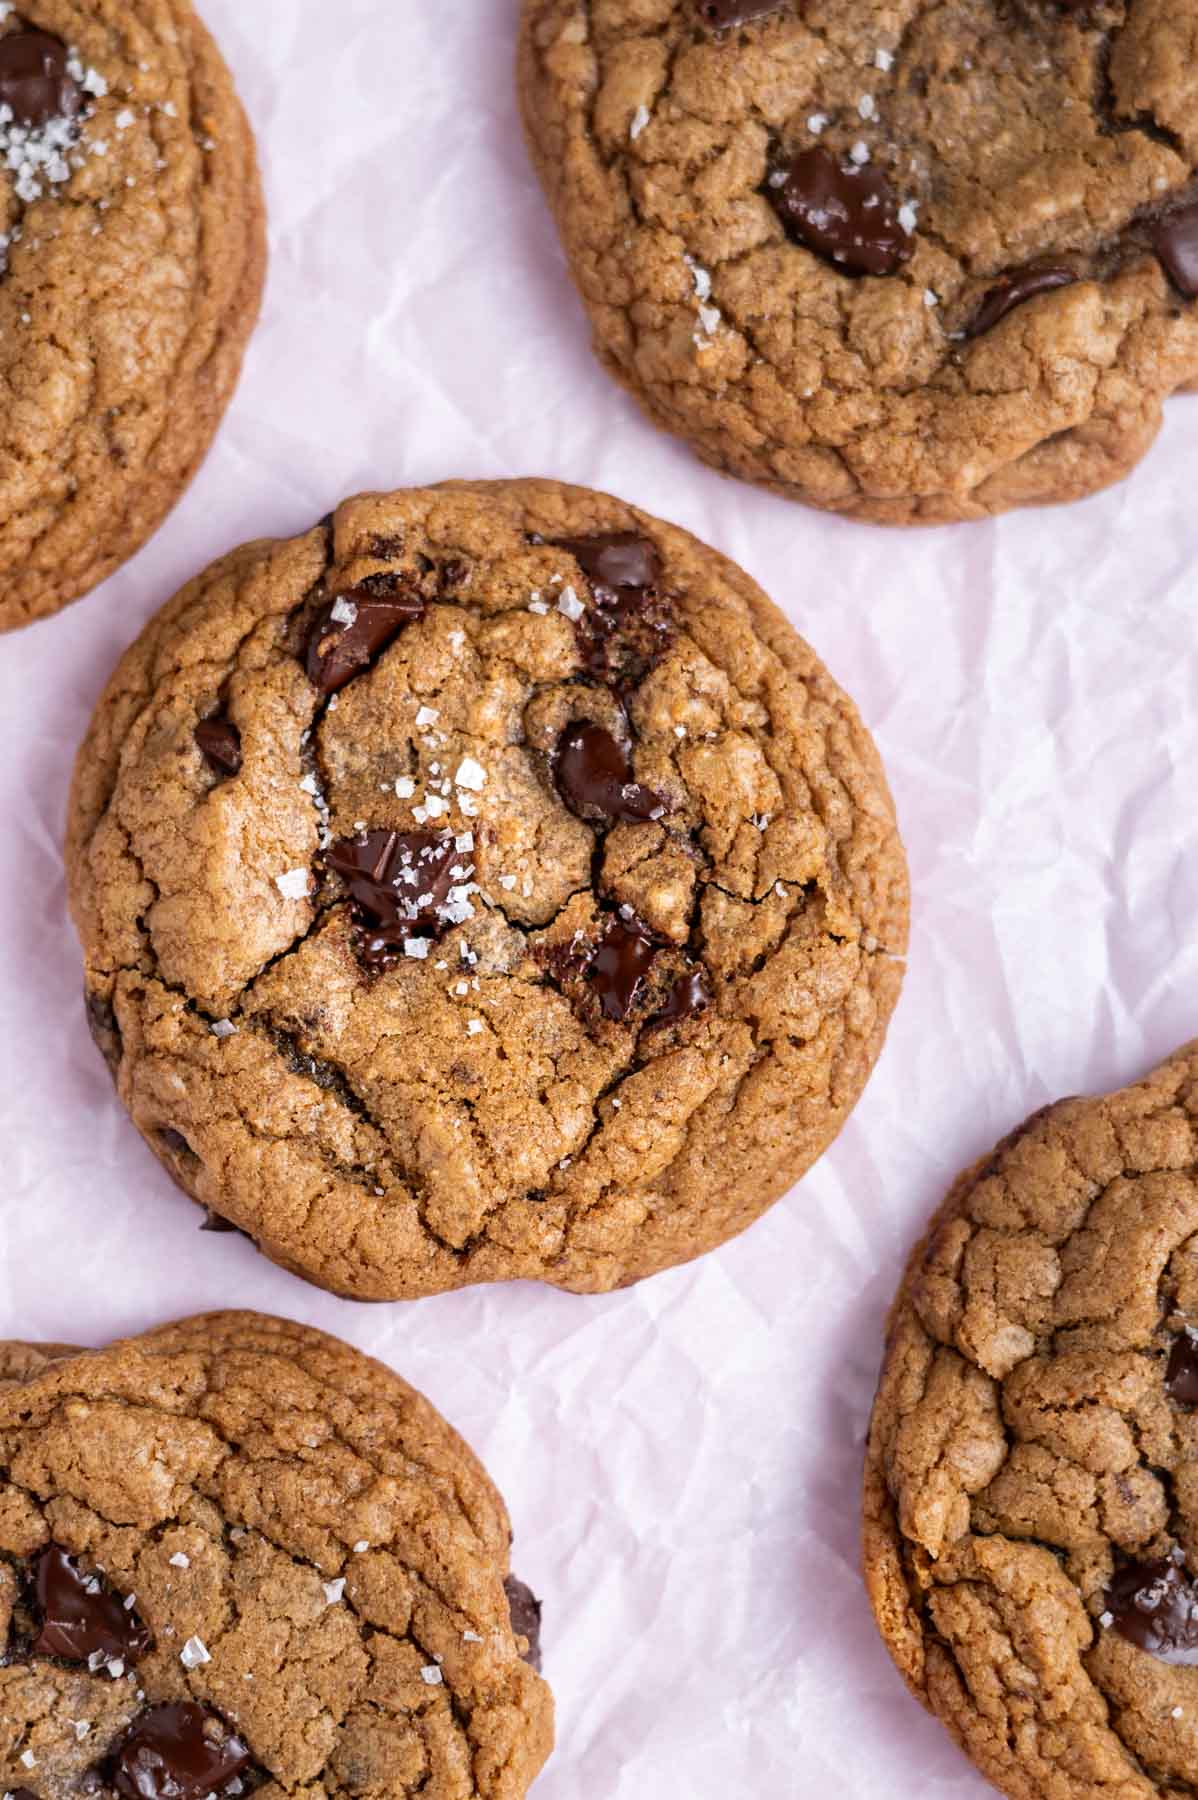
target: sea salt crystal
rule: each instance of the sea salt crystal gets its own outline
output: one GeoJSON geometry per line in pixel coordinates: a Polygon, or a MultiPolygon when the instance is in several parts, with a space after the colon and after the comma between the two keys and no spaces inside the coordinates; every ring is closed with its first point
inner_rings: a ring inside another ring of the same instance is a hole
{"type": "Polygon", "coordinates": [[[852,145],[849,153],[851,161],[858,166],[863,166],[870,162],[870,153],[868,145],[863,141],[859,140],[852,145]]]}
{"type": "Polygon", "coordinates": [[[820,135],[826,128],[830,121],[827,115],[821,113],[817,113],[810,116],[807,121],[808,129],[816,136],[820,135]]]}
{"type": "Polygon", "coordinates": [[[421,1668],[420,1672],[422,1681],[427,1685],[432,1686],[441,1685],[444,1679],[442,1671],[437,1665],[431,1664],[421,1668]]]}
{"type": "Polygon", "coordinates": [[[480,1635],[470,1630],[467,1630],[462,1633],[463,1641],[473,1643],[482,1643],[484,1640],[480,1635]]]}
{"type": "Polygon", "coordinates": [[[696,262],[690,255],[686,255],[683,260],[691,273],[697,298],[701,301],[705,301],[710,297],[712,290],[712,279],[708,270],[696,262]]]}
{"type": "Polygon", "coordinates": [[[513,875],[504,875],[499,877],[499,885],[509,891],[514,890],[517,884],[517,877],[513,875]]]}
{"type": "Polygon", "coordinates": [[[475,1019],[468,1020],[467,1029],[469,1035],[479,1035],[483,1033],[484,1027],[482,1021],[475,1019]]]}
{"type": "Polygon", "coordinates": [[[190,1567],[190,1559],[183,1551],[177,1551],[169,1559],[170,1565],[182,1569],[186,1569],[190,1567]]]}
{"type": "Polygon", "coordinates": [[[475,841],[472,833],[466,832],[455,837],[455,849],[460,853],[467,853],[472,852],[475,846],[475,841]]]}
{"type": "MultiPolygon", "coordinates": [[[[228,1018],[212,1022],[210,1026],[211,1034],[219,1039],[226,1039],[237,1033],[237,1028],[228,1018]]],[[[132,1605],[132,1597],[125,1604],[132,1605]]]]}
{"type": "Polygon", "coordinates": [[[898,209],[898,222],[905,233],[910,236],[915,232],[917,225],[917,203],[909,200],[898,209]]]}
{"type": "Polygon", "coordinates": [[[923,297],[925,307],[932,309],[936,307],[940,304],[939,296],[932,289],[925,289],[923,297]]]}
{"type": "Polygon", "coordinates": [[[446,801],[438,796],[434,795],[426,795],[424,806],[427,816],[434,818],[439,817],[448,810],[446,801]]]}
{"type": "Polygon", "coordinates": [[[636,141],[651,121],[651,114],[648,108],[643,104],[638,106],[633,116],[630,127],[630,137],[632,141],[636,141]]]}
{"type": "Polygon", "coordinates": [[[91,1728],[90,1722],[85,1720],[73,1721],[73,1727],[78,1741],[82,1741],[89,1735],[91,1728]]]}
{"type": "Polygon", "coordinates": [[[190,1670],[207,1663],[211,1660],[207,1647],[198,1636],[193,1636],[187,1640],[180,1653],[180,1660],[184,1667],[190,1670]]]}
{"type": "Polygon", "coordinates": [[[353,1545],[353,1552],[356,1554],[363,1554],[369,1550],[370,1544],[368,1540],[360,1540],[353,1545]]]}
{"type": "Polygon", "coordinates": [[[276,878],[276,885],[284,898],[298,900],[306,898],[309,890],[310,877],[308,869],[298,868],[287,872],[276,878]]]}
{"type": "Polygon", "coordinates": [[[709,336],[714,335],[722,319],[722,315],[718,307],[702,305],[698,309],[700,323],[705,333],[709,336]]]}
{"type": "Polygon", "coordinates": [[[411,798],[415,792],[415,782],[411,777],[402,776],[397,778],[394,784],[394,790],[397,797],[403,799],[411,798]]]}
{"type": "Polygon", "coordinates": [[[114,122],[117,129],[123,131],[129,129],[136,121],[136,114],[130,109],[125,107],[116,117],[114,122]]]}
{"type": "Polygon", "coordinates": [[[863,94],[858,101],[858,112],[863,119],[869,120],[875,118],[877,110],[876,102],[873,96],[869,94],[863,94]]]}
{"type": "Polygon", "coordinates": [[[558,611],[571,620],[576,621],[583,617],[586,610],[572,586],[565,586],[558,600],[558,611]]]}
{"type": "Polygon", "coordinates": [[[422,706],[419,710],[416,717],[416,725],[418,729],[424,729],[436,723],[440,715],[438,709],[422,706]]]}
{"type": "Polygon", "coordinates": [[[455,777],[456,784],[460,787],[480,793],[487,779],[486,771],[473,757],[465,757],[460,764],[455,777]]]}
{"type": "Polygon", "coordinates": [[[874,63],[877,68],[884,72],[888,72],[892,69],[894,62],[894,57],[893,53],[883,48],[879,48],[875,53],[874,63]]]}
{"type": "Polygon", "coordinates": [[[117,1680],[124,1674],[125,1668],[124,1662],[119,1659],[114,1659],[107,1662],[107,1672],[113,1680],[117,1680]]]}
{"type": "Polygon", "coordinates": [[[342,1600],[346,1584],[346,1578],[338,1578],[323,1585],[326,1602],[330,1606],[338,1603],[342,1600]]]}
{"type": "Polygon", "coordinates": [[[36,1759],[32,1751],[27,1749],[20,1754],[20,1760],[24,1766],[31,1769],[36,1766],[36,1759]]]}
{"type": "Polygon", "coordinates": [[[331,621],[348,627],[353,625],[358,617],[358,608],[356,604],[344,596],[339,596],[332,607],[330,615],[331,621]]]}
{"type": "Polygon", "coordinates": [[[429,940],[418,938],[410,938],[405,941],[404,946],[405,955],[416,960],[424,960],[428,957],[430,946],[429,940]]]}
{"type": "Polygon", "coordinates": [[[539,595],[534,595],[530,600],[528,604],[528,610],[533,613],[539,615],[547,615],[550,609],[547,603],[541,599],[539,595]]]}

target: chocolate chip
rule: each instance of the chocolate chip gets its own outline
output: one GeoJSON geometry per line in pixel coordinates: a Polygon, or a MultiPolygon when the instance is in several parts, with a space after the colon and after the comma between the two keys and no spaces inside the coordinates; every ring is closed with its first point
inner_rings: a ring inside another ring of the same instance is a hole
{"type": "Polygon", "coordinates": [[[594,723],[577,722],[568,725],[559,738],[553,761],[554,781],[565,804],[579,817],[592,822],[647,822],[663,818],[668,808],[657,793],[633,780],[628,752],[608,730],[594,723]]]}
{"type": "Polygon", "coordinates": [[[1037,295],[1076,283],[1079,278],[1073,269],[1064,265],[1049,265],[1021,270],[1005,276],[987,292],[967,329],[967,337],[978,337],[990,331],[1010,312],[1037,295]]]}
{"type": "Polygon", "coordinates": [[[236,776],[240,771],[242,764],[241,738],[238,728],[223,715],[215,715],[202,721],[196,728],[194,735],[195,741],[208,764],[217,774],[229,777],[236,776]]]}
{"type": "Polygon", "coordinates": [[[1112,1625],[1127,1640],[1165,1663],[1181,1665],[1198,1665],[1198,1592],[1175,1560],[1163,1559],[1149,1563],[1128,1565],[1115,1575],[1105,1595],[1105,1609],[1112,1617],[1112,1625]]]}
{"type": "Polygon", "coordinates": [[[397,583],[389,593],[372,592],[363,585],[340,595],[319,611],[307,641],[306,668],[309,678],[323,696],[335,693],[371,664],[407,625],[420,618],[425,610],[423,598],[416,591],[397,583]]]}
{"type": "Polygon", "coordinates": [[[220,1795],[249,1765],[252,1757],[247,1746],[216,1714],[193,1702],[161,1704],[148,1709],[134,1722],[116,1750],[112,1768],[112,1786],[127,1800],[203,1800],[208,1794],[220,1795]]]}
{"type": "Polygon", "coordinates": [[[34,1795],[31,1790],[24,1788],[16,1788],[11,1791],[10,1800],[38,1800],[38,1796],[34,1795]]]}
{"type": "Polygon", "coordinates": [[[673,629],[671,609],[659,591],[663,573],[661,557],[652,541],[634,531],[555,540],[554,546],[572,555],[587,578],[593,603],[574,624],[585,665],[599,679],[622,690],[638,684],[668,648],[673,629]]]}
{"type": "Polygon", "coordinates": [[[697,967],[679,978],[670,991],[664,1005],[654,1016],[652,1023],[656,1025],[664,1025],[683,1021],[710,1007],[713,996],[706,970],[701,967],[697,967]]]}
{"type": "Polygon", "coordinates": [[[327,853],[328,866],[344,879],[352,899],[359,928],[358,952],[371,967],[386,967],[401,955],[407,942],[417,938],[434,939],[471,914],[466,891],[475,869],[470,858],[457,850],[453,833],[375,831],[336,843],[327,853]]]}
{"type": "Polygon", "coordinates": [[[1198,202],[1166,213],[1154,223],[1151,229],[1152,243],[1168,275],[1180,292],[1188,298],[1198,297],[1198,202]]]}
{"type": "Polygon", "coordinates": [[[161,1129],[158,1135],[165,1148],[177,1155],[183,1155],[190,1156],[194,1154],[186,1138],[176,1130],[170,1127],[161,1129]]]}
{"type": "Polygon", "coordinates": [[[1166,1375],[1166,1388],[1171,1397],[1180,1404],[1186,1406],[1198,1406],[1198,1336],[1187,1330],[1179,1334],[1175,1340],[1169,1356],[1166,1375]]]}
{"type": "Polygon", "coordinates": [[[103,1586],[98,1576],[84,1576],[64,1550],[52,1544],[37,1561],[35,1583],[36,1601],[41,1621],[40,1630],[31,1647],[35,1656],[51,1656],[79,1663],[98,1653],[107,1658],[135,1662],[150,1648],[153,1638],[134,1612],[103,1586]]]}
{"type": "Polygon", "coordinates": [[[539,1673],[542,1667],[541,1637],[542,1605],[529,1587],[514,1576],[509,1576],[505,1581],[505,1591],[508,1601],[513,1633],[527,1640],[528,1647],[522,1658],[539,1673]]]}
{"type": "Polygon", "coordinates": [[[896,195],[887,175],[876,166],[844,163],[824,148],[814,147],[797,154],[782,184],[768,188],[769,196],[788,234],[850,274],[890,276],[909,260],[913,249],[912,237],[902,229],[896,195]]]}
{"type": "Polygon", "coordinates": [[[22,29],[0,38],[0,103],[9,106],[18,125],[38,128],[55,118],[74,119],[83,107],[83,90],[67,72],[68,50],[60,39],[40,30],[22,29]]]}
{"type": "Polygon", "coordinates": [[[618,1022],[625,1020],[633,1009],[645,976],[658,952],[657,947],[638,921],[624,922],[616,919],[590,958],[586,971],[587,978],[606,1018],[618,1022]]]}
{"type": "Polygon", "coordinates": [[[736,27],[748,23],[782,9],[786,0],[698,0],[697,10],[700,17],[717,29],[736,27]]]}

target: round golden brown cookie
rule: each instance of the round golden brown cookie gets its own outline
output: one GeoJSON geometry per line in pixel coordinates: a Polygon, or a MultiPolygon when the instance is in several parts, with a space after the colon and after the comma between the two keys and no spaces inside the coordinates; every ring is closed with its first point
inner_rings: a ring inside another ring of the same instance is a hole
{"type": "Polygon", "coordinates": [[[264,218],[252,138],[225,64],[187,0],[131,0],[119,7],[93,0],[24,0],[0,7],[0,378],[6,397],[0,431],[0,631],[22,625],[85,594],[135,552],[180,496],[206,450],[232,392],[259,303],[265,263],[264,218]]]}
{"type": "Polygon", "coordinates": [[[864,1562],[871,1599],[885,1641],[907,1682],[998,1787],[1015,1800],[1179,1800],[1198,1792],[1198,1288],[1198,1044],[1189,1045],[1140,1084],[1104,1099],[1066,1100],[1036,1115],[958,1182],[911,1261],[893,1313],[867,1457],[864,1562]]]}
{"type": "Polygon", "coordinates": [[[1198,380],[1198,0],[890,0],[525,0],[519,77],[527,134],[588,310],[599,356],[662,426],[683,436],[713,466],[818,506],[889,524],[960,520],[1088,494],[1129,472],[1158,432],[1164,398],[1198,380]]]}
{"type": "Polygon", "coordinates": [[[425,1795],[428,1800],[521,1800],[552,1747],[552,1697],[529,1663],[538,1649],[511,1620],[527,1593],[507,1575],[510,1534],[504,1505],[472,1453],[423,1398],[383,1366],[319,1332],[252,1313],[205,1315],[41,1368],[0,1393],[0,1791],[54,1800],[89,1794],[132,1800],[224,1800],[237,1796],[425,1795]]]}
{"type": "Polygon", "coordinates": [[[696,1256],[752,1223],[832,1141],[866,1082],[900,986],[907,919],[906,869],[884,776],[856,710],[747,575],[692,538],[612,498],[546,481],[466,484],[355,499],[301,539],[243,548],[201,576],[154,620],[114,674],[79,757],[67,854],[92,1027],[135,1122],[184,1189],[280,1262],[343,1294],[381,1300],[518,1276],[599,1292],[696,1256]]]}

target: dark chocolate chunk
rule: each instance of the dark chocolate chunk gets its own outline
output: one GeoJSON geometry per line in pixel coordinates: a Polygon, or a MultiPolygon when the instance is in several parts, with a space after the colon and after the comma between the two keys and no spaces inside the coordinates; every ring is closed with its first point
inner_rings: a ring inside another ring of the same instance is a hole
{"type": "Polygon", "coordinates": [[[1188,298],[1198,297],[1198,202],[1164,213],[1151,227],[1152,243],[1168,275],[1180,292],[1188,298]]]}
{"type": "Polygon", "coordinates": [[[1184,1329],[1175,1340],[1167,1364],[1166,1387],[1170,1396],[1180,1404],[1187,1406],[1198,1406],[1198,1336],[1184,1329]]]}
{"type": "Polygon", "coordinates": [[[416,831],[406,833],[378,830],[336,843],[327,853],[328,865],[345,881],[352,899],[359,928],[358,952],[371,967],[386,967],[402,954],[410,939],[436,939],[454,923],[467,916],[464,890],[474,874],[474,863],[456,848],[454,834],[416,831]]]}
{"type": "Polygon", "coordinates": [[[216,715],[202,721],[196,728],[194,735],[196,743],[208,764],[218,774],[229,777],[236,776],[240,771],[242,764],[241,738],[238,728],[224,716],[216,715]]]}
{"type": "Polygon", "coordinates": [[[663,1007],[655,1014],[652,1022],[656,1025],[664,1025],[683,1021],[705,1010],[710,1006],[713,997],[706,969],[697,967],[682,975],[671,989],[663,1007]]]}
{"type": "Polygon", "coordinates": [[[615,920],[591,956],[586,969],[587,978],[606,1018],[618,1022],[625,1020],[634,1008],[643,982],[658,952],[657,947],[638,922],[615,920]]]}
{"type": "Polygon", "coordinates": [[[35,1589],[41,1629],[31,1645],[34,1656],[52,1656],[72,1662],[86,1662],[92,1655],[135,1663],[151,1647],[152,1637],[134,1611],[109,1591],[96,1575],[88,1576],[79,1571],[71,1557],[59,1547],[52,1544],[39,1558],[36,1569],[35,1589]]]}
{"type": "Polygon", "coordinates": [[[629,754],[611,733],[597,724],[579,721],[566,727],[558,742],[553,761],[554,781],[565,804],[579,817],[592,822],[646,822],[662,819],[668,808],[657,793],[633,780],[629,754]]]}
{"type": "Polygon", "coordinates": [[[717,29],[737,27],[781,10],[786,0],[698,0],[697,12],[703,20],[717,29]]]}
{"type": "Polygon", "coordinates": [[[1004,277],[987,292],[967,329],[967,337],[978,337],[990,331],[1013,310],[1037,295],[1076,283],[1079,277],[1073,269],[1065,265],[1042,265],[1010,273],[1004,277]]]}
{"type": "Polygon", "coordinates": [[[505,1579],[505,1591],[508,1601],[513,1633],[527,1640],[528,1646],[523,1659],[539,1673],[542,1667],[541,1633],[542,1605],[529,1587],[513,1575],[505,1579]]]}
{"type": "Polygon", "coordinates": [[[1115,1575],[1105,1596],[1105,1608],[1113,1626],[1128,1641],[1166,1663],[1190,1666],[1198,1664],[1198,1591],[1185,1574],[1184,1567],[1170,1558],[1147,1563],[1127,1565],[1115,1575]]]}
{"type": "Polygon", "coordinates": [[[914,242],[900,224],[897,198],[888,176],[876,166],[845,163],[824,148],[814,147],[797,154],[782,184],[768,188],[769,196],[788,234],[846,272],[857,275],[889,276],[895,273],[911,256],[914,242]]]}
{"type": "Polygon", "coordinates": [[[75,119],[83,108],[83,89],[67,72],[68,50],[59,38],[37,29],[22,29],[0,37],[0,105],[9,106],[16,124],[39,129],[55,118],[75,119]]]}
{"type": "Polygon", "coordinates": [[[579,538],[554,540],[554,546],[573,555],[590,585],[592,604],[574,625],[587,669],[599,679],[620,689],[637,685],[666,651],[674,628],[670,607],[659,591],[663,571],[660,555],[652,541],[636,532],[614,532],[579,538]]]}
{"type": "Polygon", "coordinates": [[[160,1704],[148,1709],[136,1719],[117,1748],[112,1765],[112,1786],[127,1800],[204,1800],[207,1795],[219,1795],[251,1764],[248,1746],[214,1713],[194,1702],[160,1704]]]}
{"type": "Polygon", "coordinates": [[[22,1787],[11,1790],[11,1800],[38,1800],[38,1796],[34,1795],[31,1790],[22,1787]]]}
{"type": "Polygon", "coordinates": [[[310,679],[322,695],[334,694],[370,665],[407,625],[420,618],[426,609],[420,593],[399,583],[385,594],[360,587],[340,595],[319,611],[307,642],[305,666],[310,679]]]}

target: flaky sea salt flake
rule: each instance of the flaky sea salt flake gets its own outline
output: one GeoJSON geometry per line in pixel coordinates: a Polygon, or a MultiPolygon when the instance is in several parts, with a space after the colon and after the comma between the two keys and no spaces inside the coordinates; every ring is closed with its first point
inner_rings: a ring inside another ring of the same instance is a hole
{"type": "Polygon", "coordinates": [[[204,1642],[197,1636],[191,1636],[184,1645],[180,1653],[180,1660],[184,1667],[190,1670],[212,1661],[210,1655],[204,1642]]]}

